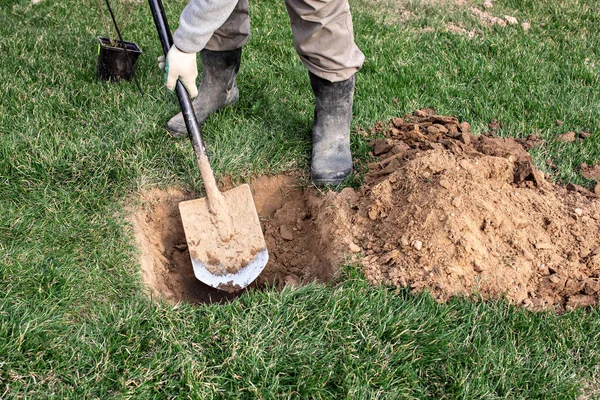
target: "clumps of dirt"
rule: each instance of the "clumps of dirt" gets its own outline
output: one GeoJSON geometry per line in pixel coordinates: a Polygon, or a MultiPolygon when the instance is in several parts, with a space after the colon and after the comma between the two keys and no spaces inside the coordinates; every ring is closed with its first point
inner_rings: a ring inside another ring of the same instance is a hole
{"type": "Polygon", "coordinates": [[[480,33],[480,32],[473,30],[468,30],[461,26],[456,25],[452,23],[450,23],[446,25],[446,31],[451,33],[465,36],[470,39],[472,39],[481,34],[480,33]]]}
{"type": "Polygon", "coordinates": [[[576,140],[576,136],[575,132],[571,131],[567,132],[566,133],[557,135],[557,140],[561,142],[565,142],[570,143],[575,141],[576,140]]]}
{"type": "Polygon", "coordinates": [[[489,26],[498,25],[503,27],[507,25],[507,21],[503,18],[494,16],[487,12],[481,10],[476,7],[471,7],[470,11],[472,15],[483,23],[489,26]]]}
{"type": "Polygon", "coordinates": [[[369,171],[353,205],[344,209],[353,240],[361,247],[365,256],[362,260],[365,273],[371,282],[411,287],[415,291],[429,290],[440,301],[456,295],[480,295],[484,298],[504,298],[534,309],[573,307],[597,304],[600,290],[600,208],[594,195],[588,191],[572,191],[550,184],[534,166],[531,157],[517,140],[486,136],[471,136],[469,124],[452,117],[437,116],[429,108],[403,118],[396,118],[389,124],[378,124],[373,132],[387,137],[373,142],[373,152],[380,160],[369,165],[369,171]]]}
{"type": "MultiPolygon", "coordinates": [[[[485,25],[490,26],[496,25],[501,27],[505,27],[508,25],[518,25],[518,21],[515,17],[507,15],[501,17],[495,16],[486,11],[483,11],[473,5],[470,9],[471,15],[485,25]]],[[[527,22],[523,22],[521,26],[523,30],[528,31],[532,26],[527,22]]],[[[487,1],[483,4],[485,9],[490,9],[493,7],[493,3],[487,1]]]]}
{"type": "Polygon", "coordinates": [[[583,177],[588,179],[592,179],[598,181],[600,181],[600,164],[596,164],[592,166],[589,165],[583,162],[580,166],[580,170],[583,177]]]}
{"type": "MultiPolygon", "coordinates": [[[[262,224],[269,254],[269,262],[259,277],[249,288],[257,289],[267,286],[296,285],[314,280],[327,281],[333,277],[343,253],[337,242],[329,240],[330,234],[327,218],[336,218],[327,208],[328,198],[336,193],[321,197],[317,191],[299,186],[297,175],[262,176],[250,182],[257,211],[262,224]]],[[[200,282],[195,278],[178,205],[182,201],[197,198],[191,194],[175,188],[165,190],[153,189],[142,193],[139,206],[132,213],[131,220],[140,254],[140,262],[143,279],[153,295],[174,303],[182,302],[199,303],[219,302],[235,298],[244,292],[230,293],[215,289],[200,282]]],[[[230,189],[232,185],[228,182],[222,189],[230,189]]]]}

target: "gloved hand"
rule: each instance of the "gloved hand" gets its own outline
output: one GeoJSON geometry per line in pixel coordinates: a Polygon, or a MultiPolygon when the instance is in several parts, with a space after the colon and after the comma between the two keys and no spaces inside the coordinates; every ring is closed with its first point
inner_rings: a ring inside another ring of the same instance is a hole
{"type": "Polygon", "coordinates": [[[198,92],[196,84],[196,79],[198,75],[196,53],[185,53],[181,51],[173,45],[168,52],[165,61],[165,55],[158,57],[159,67],[165,71],[166,75],[166,87],[170,90],[174,90],[177,79],[181,80],[192,99],[197,96],[198,92]]]}

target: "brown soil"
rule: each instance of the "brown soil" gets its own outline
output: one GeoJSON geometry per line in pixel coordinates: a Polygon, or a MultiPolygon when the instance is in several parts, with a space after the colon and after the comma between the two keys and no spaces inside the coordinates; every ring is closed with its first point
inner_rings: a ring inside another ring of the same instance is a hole
{"type": "Polygon", "coordinates": [[[600,164],[592,165],[594,166],[589,166],[585,163],[583,163],[580,167],[582,176],[588,179],[592,179],[598,181],[600,181],[600,164]]]}
{"type": "Polygon", "coordinates": [[[359,193],[358,207],[349,210],[347,215],[354,230],[353,234],[366,255],[362,261],[367,276],[372,282],[411,287],[415,291],[428,290],[441,301],[456,295],[478,294],[486,298],[506,298],[510,301],[536,309],[597,304],[600,287],[600,208],[594,195],[584,190],[572,191],[548,183],[532,164],[531,158],[518,141],[486,136],[472,137],[469,125],[454,118],[434,115],[433,110],[423,110],[403,119],[397,118],[389,125],[379,124],[375,131],[388,137],[374,142],[374,152],[381,160],[372,164],[359,193]]]}
{"type": "Polygon", "coordinates": [[[470,10],[472,14],[475,18],[479,20],[483,23],[489,26],[496,25],[503,26],[507,26],[507,20],[500,17],[496,17],[489,13],[481,10],[476,7],[471,7],[470,10]]]}
{"type": "Polygon", "coordinates": [[[479,34],[477,31],[473,30],[468,30],[461,26],[456,25],[452,23],[450,23],[446,25],[446,31],[452,33],[466,36],[470,39],[472,39],[478,35],[479,34]]]}
{"type": "Polygon", "coordinates": [[[132,213],[130,220],[133,227],[140,255],[139,259],[142,272],[142,277],[152,294],[174,303],[182,301],[197,303],[216,302],[236,298],[239,294],[220,291],[204,284],[195,279],[178,206],[179,202],[194,198],[189,194],[185,194],[180,190],[171,188],[166,191],[154,189],[141,193],[141,205],[132,213]]]}
{"type": "MultiPolygon", "coordinates": [[[[538,139],[519,140],[471,135],[469,124],[452,117],[438,116],[428,108],[386,124],[380,123],[368,134],[386,137],[372,142],[376,162],[370,163],[362,188],[324,194],[313,188],[301,188],[295,175],[260,177],[250,183],[270,255],[270,262],[252,287],[260,287],[266,284],[295,285],[313,280],[330,281],[343,261],[358,261],[369,281],[411,288],[414,292],[428,291],[442,302],[454,296],[478,295],[484,298],[504,298],[532,309],[560,309],[598,304],[600,292],[600,207],[594,194],[574,185],[564,188],[549,183],[533,165],[531,158],[523,148],[537,145],[538,139]]],[[[177,205],[187,195],[172,189],[166,192],[154,190],[142,194],[142,206],[133,215],[132,219],[140,247],[144,279],[154,292],[174,301],[200,302],[234,296],[203,287],[193,276],[177,205]]]]}
{"type": "MultiPolygon", "coordinates": [[[[318,192],[300,188],[297,175],[281,175],[272,177],[259,177],[250,183],[253,192],[256,208],[262,223],[270,259],[264,270],[251,288],[258,288],[268,285],[296,285],[313,280],[327,281],[333,277],[342,252],[336,249],[337,244],[328,240],[329,230],[323,220],[329,216],[328,210],[322,210],[326,202],[319,198],[318,192]]],[[[155,189],[141,193],[141,204],[132,214],[131,220],[140,252],[140,263],[144,281],[153,294],[173,303],[182,302],[203,303],[233,299],[243,292],[227,293],[203,284],[195,279],[178,205],[181,201],[193,199],[193,195],[185,193],[178,189],[171,188],[166,191],[155,189]]]]}
{"type": "Polygon", "coordinates": [[[273,283],[294,284],[316,280],[325,281],[330,280],[335,274],[342,253],[338,243],[330,238],[330,223],[327,219],[336,217],[327,208],[329,196],[321,197],[316,190],[299,187],[297,176],[279,176],[277,177],[260,177],[251,183],[255,194],[255,204],[263,222],[263,227],[270,256],[267,266],[257,281],[261,284],[273,283]]]}

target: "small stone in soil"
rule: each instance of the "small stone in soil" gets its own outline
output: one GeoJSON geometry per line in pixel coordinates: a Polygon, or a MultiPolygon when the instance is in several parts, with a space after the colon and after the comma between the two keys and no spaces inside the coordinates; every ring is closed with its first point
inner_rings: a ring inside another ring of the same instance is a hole
{"type": "Polygon", "coordinates": [[[392,147],[388,140],[384,139],[380,139],[375,141],[373,150],[373,154],[375,155],[379,155],[388,152],[392,147]]]}
{"type": "Polygon", "coordinates": [[[585,249],[585,248],[581,250],[579,254],[580,258],[586,258],[590,255],[591,251],[589,249],[585,249]]]}
{"type": "Polygon", "coordinates": [[[581,217],[583,214],[583,210],[580,208],[575,208],[574,211],[577,216],[581,217]]]}
{"type": "Polygon", "coordinates": [[[280,229],[280,234],[283,239],[289,241],[293,240],[294,238],[293,232],[287,227],[285,226],[281,226],[280,229]]]}
{"type": "Polygon", "coordinates": [[[445,179],[441,179],[439,183],[440,183],[440,185],[446,189],[448,189],[452,186],[451,185],[449,181],[445,179]]]}
{"type": "Polygon", "coordinates": [[[416,250],[420,251],[422,249],[423,243],[420,241],[417,240],[413,241],[412,245],[416,250]]]}
{"type": "Polygon", "coordinates": [[[514,25],[518,24],[518,20],[514,17],[510,16],[505,16],[504,18],[507,22],[510,25],[514,25]]]}
{"type": "Polygon", "coordinates": [[[349,245],[349,250],[353,253],[357,253],[361,251],[361,248],[357,245],[355,243],[351,242],[349,245]]]}
{"type": "Polygon", "coordinates": [[[536,249],[543,250],[548,250],[552,249],[552,245],[549,243],[536,243],[535,245],[536,249]]]}
{"type": "Polygon", "coordinates": [[[402,236],[400,242],[401,240],[401,245],[404,247],[410,246],[408,245],[410,244],[408,238],[406,236],[402,236]]]}
{"type": "Polygon", "coordinates": [[[600,195],[600,182],[598,182],[594,188],[594,192],[596,195],[600,195]]]}
{"type": "Polygon", "coordinates": [[[493,3],[492,2],[488,0],[483,3],[483,7],[486,9],[491,9],[493,7],[493,3]]]}
{"type": "Polygon", "coordinates": [[[373,221],[375,221],[377,219],[378,213],[376,209],[375,208],[371,208],[368,213],[369,219],[373,221]]]}

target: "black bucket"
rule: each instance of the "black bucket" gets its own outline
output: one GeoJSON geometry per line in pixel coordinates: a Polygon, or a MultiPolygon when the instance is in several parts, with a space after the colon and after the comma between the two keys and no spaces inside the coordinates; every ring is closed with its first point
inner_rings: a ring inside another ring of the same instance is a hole
{"type": "Polygon", "coordinates": [[[139,56],[142,52],[138,45],[133,42],[126,42],[116,41],[113,47],[108,38],[98,37],[99,45],[98,52],[97,73],[99,79],[118,82],[122,79],[129,80],[133,77],[135,64],[139,56]],[[127,52],[123,49],[126,48],[127,52]]]}

